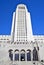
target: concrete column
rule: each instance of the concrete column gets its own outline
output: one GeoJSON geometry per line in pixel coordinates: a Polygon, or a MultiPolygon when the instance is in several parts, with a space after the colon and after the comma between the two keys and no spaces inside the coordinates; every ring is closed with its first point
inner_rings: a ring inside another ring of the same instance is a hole
{"type": "Polygon", "coordinates": [[[19,62],[20,60],[20,54],[21,54],[19,50],[19,62]]]}
{"type": "Polygon", "coordinates": [[[13,52],[13,65],[14,63],[14,50],[13,52]]]}
{"type": "Polygon", "coordinates": [[[27,52],[25,52],[25,61],[27,61],[27,52]]]}
{"type": "Polygon", "coordinates": [[[31,49],[31,61],[33,61],[33,51],[31,49]]]}
{"type": "Polygon", "coordinates": [[[15,57],[15,52],[13,50],[13,62],[15,57]]]}

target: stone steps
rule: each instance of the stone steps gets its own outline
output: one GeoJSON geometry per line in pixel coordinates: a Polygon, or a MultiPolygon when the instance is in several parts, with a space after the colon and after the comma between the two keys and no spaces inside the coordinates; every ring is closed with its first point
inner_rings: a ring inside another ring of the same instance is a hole
{"type": "Polygon", "coordinates": [[[0,65],[44,65],[44,64],[38,61],[39,62],[35,61],[13,61],[15,62],[11,61],[7,60],[9,61],[0,61],[0,65]]]}

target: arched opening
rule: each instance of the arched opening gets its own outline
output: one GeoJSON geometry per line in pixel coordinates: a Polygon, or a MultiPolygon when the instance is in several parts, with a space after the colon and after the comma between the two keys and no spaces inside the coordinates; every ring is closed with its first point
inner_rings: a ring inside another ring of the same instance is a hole
{"type": "Polygon", "coordinates": [[[19,61],[19,50],[17,48],[15,51],[15,56],[14,60],[17,61],[19,61]]]}
{"type": "Polygon", "coordinates": [[[27,51],[27,61],[31,61],[31,50],[29,48],[27,51]]]}
{"type": "Polygon", "coordinates": [[[36,47],[34,47],[33,52],[33,61],[38,61],[38,51],[37,53],[36,47]]]}
{"type": "Polygon", "coordinates": [[[13,60],[13,50],[11,49],[9,49],[8,53],[9,51],[9,57],[12,62],[13,60]]]}
{"type": "Polygon", "coordinates": [[[21,61],[25,61],[25,50],[23,49],[21,50],[20,59],[21,61]]]}

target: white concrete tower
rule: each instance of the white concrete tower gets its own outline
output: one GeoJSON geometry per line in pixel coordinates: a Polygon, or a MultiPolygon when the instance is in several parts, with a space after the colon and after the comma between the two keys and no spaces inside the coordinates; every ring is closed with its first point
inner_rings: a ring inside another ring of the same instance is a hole
{"type": "Polygon", "coordinates": [[[20,42],[24,41],[28,41],[32,40],[33,36],[31,23],[31,19],[30,14],[27,9],[25,5],[23,4],[19,4],[16,9],[16,12],[13,13],[13,15],[12,28],[11,33],[12,37],[12,41],[17,42],[15,41],[20,41],[20,42]]]}

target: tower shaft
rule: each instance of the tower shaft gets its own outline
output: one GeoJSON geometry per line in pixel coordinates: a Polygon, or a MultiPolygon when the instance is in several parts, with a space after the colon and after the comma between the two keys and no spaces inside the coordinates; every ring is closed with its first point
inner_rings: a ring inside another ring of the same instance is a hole
{"type": "Polygon", "coordinates": [[[27,11],[27,9],[25,5],[21,4],[17,6],[17,8],[15,13],[15,15],[13,15],[13,22],[15,23],[12,25],[12,30],[11,33],[13,37],[12,38],[14,37],[14,41],[30,41],[30,39],[32,39],[32,37],[33,35],[32,35],[31,18],[30,18],[30,13],[27,11]],[[14,34],[12,34],[12,32],[14,32],[14,34]],[[15,16],[15,17],[14,16],[15,16]],[[14,25],[15,24],[15,25],[14,25]]]}

